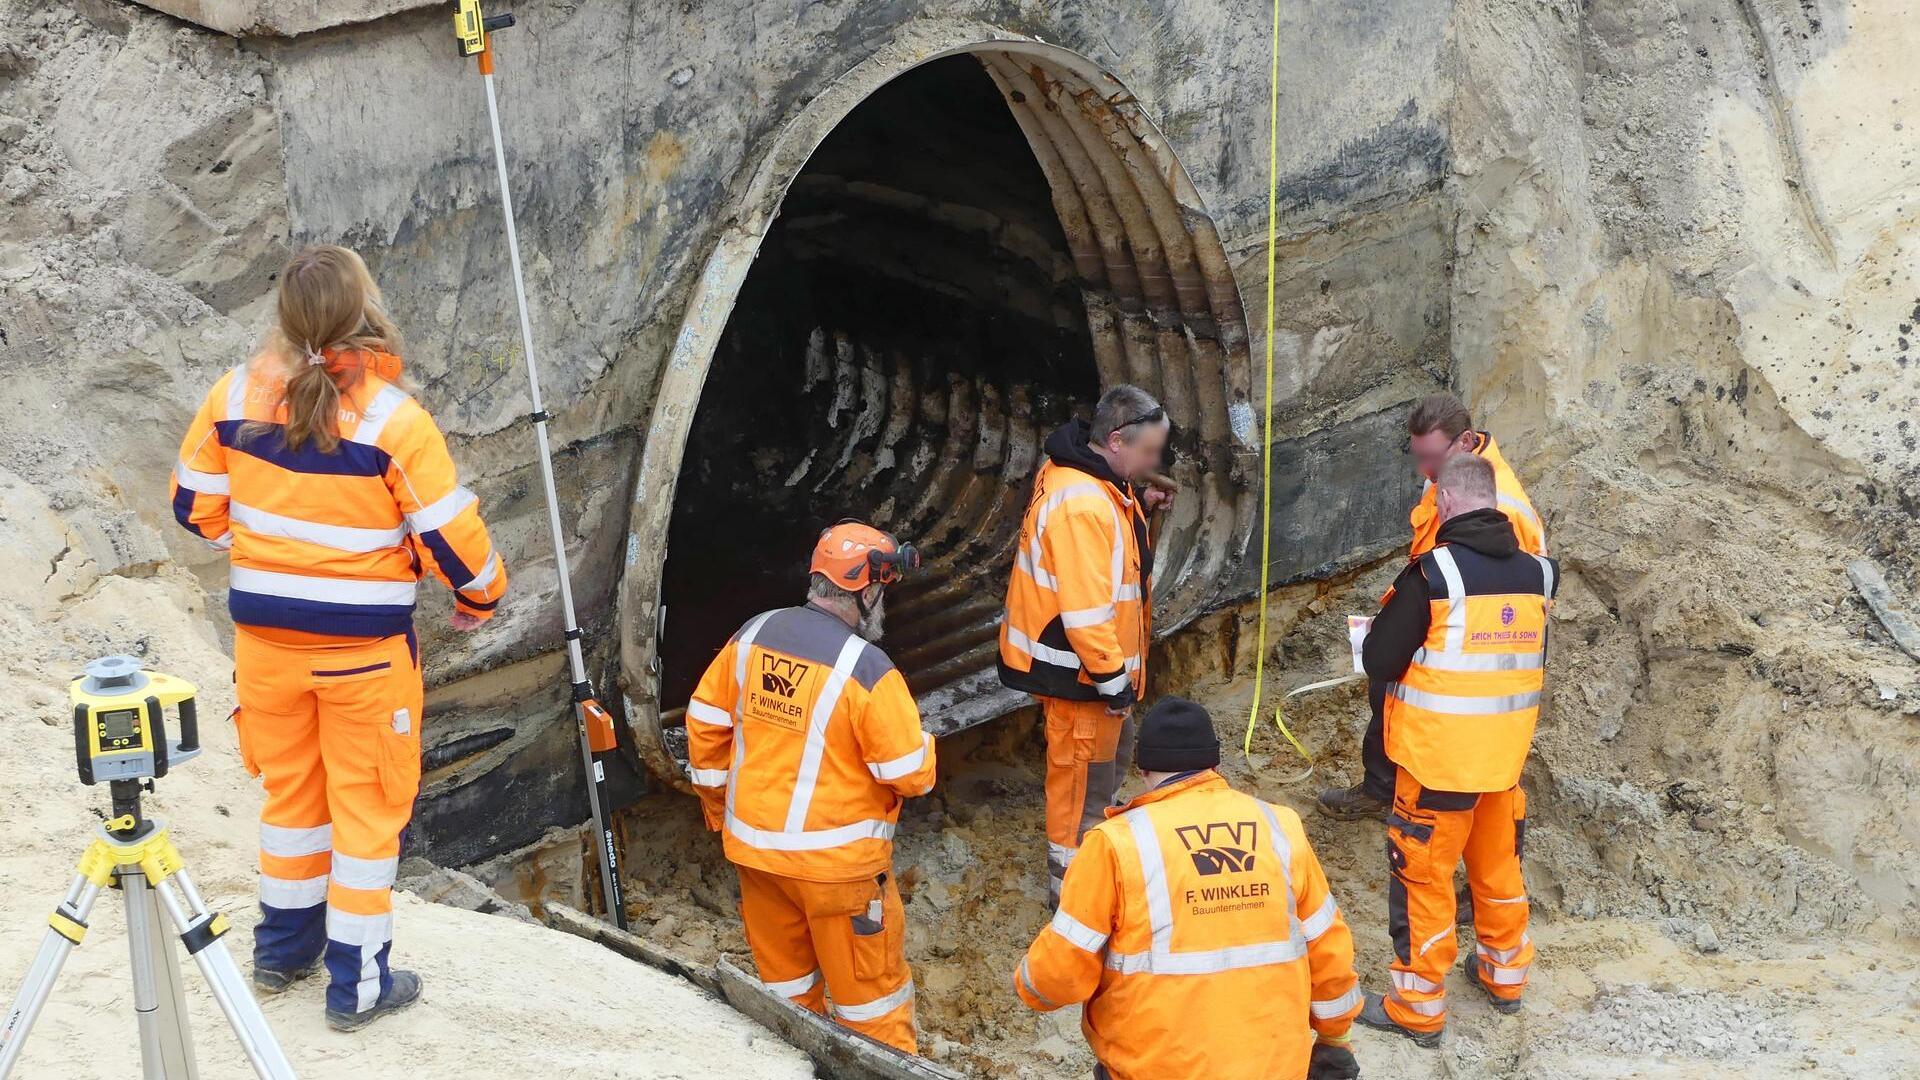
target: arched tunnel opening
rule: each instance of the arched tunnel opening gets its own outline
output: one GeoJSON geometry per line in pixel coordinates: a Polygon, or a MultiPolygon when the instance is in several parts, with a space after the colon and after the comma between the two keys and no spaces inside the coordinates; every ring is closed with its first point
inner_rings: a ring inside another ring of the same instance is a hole
{"type": "Polygon", "coordinates": [[[961,727],[1018,702],[993,680],[997,617],[1026,494],[1045,436],[1100,389],[1087,312],[1048,182],[999,91],[976,58],[962,54],[907,71],[860,104],[828,135],[794,181],[742,287],[717,348],[682,461],[662,584],[661,701],[667,707],[685,702],[707,663],[736,627],[755,612],[802,601],[808,554],[818,530],[845,516],[865,519],[923,547],[927,566],[889,594],[886,646],[932,721],[961,727]]]}
{"type": "Polygon", "coordinates": [[[1158,636],[1249,590],[1245,546],[1258,509],[1248,333],[1222,239],[1187,174],[1132,93],[1083,57],[1038,42],[998,41],[895,70],[877,63],[850,71],[800,110],[749,173],[731,224],[707,261],[668,361],[637,477],[622,595],[621,665],[628,722],[641,758],[667,784],[685,788],[683,708],[702,670],[733,630],[758,611],[803,601],[807,552],[821,527],[858,516],[921,545],[930,559],[924,571],[889,594],[886,647],[916,694],[927,730],[943,736],[1014,710],[1029,699],[999,686],[994,661],[1005,576],[1045,436],[1108,385],[1131,381],[1159,397],[1174,418],[1181,499],[1157,528],[1152,600],[1158,636]]]}

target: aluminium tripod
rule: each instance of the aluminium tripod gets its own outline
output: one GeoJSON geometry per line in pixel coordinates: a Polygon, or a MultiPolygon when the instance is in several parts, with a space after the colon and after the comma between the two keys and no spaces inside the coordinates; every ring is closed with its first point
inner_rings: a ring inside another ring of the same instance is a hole
{"type": "Polygon", "coordinates": [[[198,1075],[188,1028],[178,958],[161,928],[171,926],[205,978],[257,1075],[264,1080],[294,1080],[294,1073],[221,937],[230,929],[226,917],[209,909],[191,880],[162,820],[141,816],[139,780],[112,781],[113,818],[104,822],[79,862],[75,878],[49,920],[49,930],[15,1000],[0,1021],[0,1080],[11,1072],[69,954],[85,935],[88,917],[103,887],[120,889],[127,909],[131,968],[143,1070],[145,1080],[191,1080],[198,1075]]]}

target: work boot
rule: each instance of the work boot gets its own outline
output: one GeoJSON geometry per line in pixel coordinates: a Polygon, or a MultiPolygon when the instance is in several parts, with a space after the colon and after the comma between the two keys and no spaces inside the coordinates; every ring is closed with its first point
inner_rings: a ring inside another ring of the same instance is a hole
{"type": "Polygon", "coordinates": [[[1373,795],[1366,791],[1364,784],[1357,784],[1349,788],[1323,790],[1318,797],[1318,807],[1322,813],[1335,819],[1348,821],[1383,817],[1389,808],[1388,802],[1373,795]]]}
{"type": "Polygon", "coordinates": [[[421,978],[410,970],[391,970],[391,986],[371,1008],[363,1011],[351,1013],[328,1008],[326,1014],[328,1024],[334,1031],[349,1032],[358,1030],[383,1015],[403,1010],[419,1000],[421,993],[421,978]]]}
{"type": "Polygon", "coordinates": [[[269,996],[276,995],[290,989],[293,985],[320,970],[322,963],[322,957],[316,957],[312,962],[301,968],[289,971],[278,971],[254,966],[252,979],[255,991],[260,994],[269,996]]]}
{"type": "Polygon", "coordinates": [[[1496,1011],[1504,1015],[1513,1015],[1522,1011],[1522,999],[1509,999],[1498,996],[1480,976],[1481,965],[1479,965],[1477,947],[1465,950],[1465,960],[1462,966],[1470,981],[1486,995],[1496,1011]]]}
{"type": "Polygon", "coordinates": [[[1409,1038],[1418,1046],[1428,1049],[1438,1048],[1442,1040],[1443,1030],[1425,1032],[1407,1028],[1392,1019],[1385,1009],[1384,995],[1368,992],[1364,994],[1363,1008],[1356,1018],[1357,1022],[1374,1029],[1397,1033],[1409,1038]]]}

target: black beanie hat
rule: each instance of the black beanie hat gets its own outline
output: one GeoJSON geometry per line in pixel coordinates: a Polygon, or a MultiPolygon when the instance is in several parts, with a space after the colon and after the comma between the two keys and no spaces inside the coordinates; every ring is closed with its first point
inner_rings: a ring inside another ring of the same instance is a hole
{"type": "Polygon", "coordinates": [[[1167,696],[1155,703],[1143,719],[1136,742],[1135,763],[1143,771],[1174,773],[1212,768],[1220,762],[1219,741],[1209,713],[1198,704],[1178,696],[1167,696]]]}

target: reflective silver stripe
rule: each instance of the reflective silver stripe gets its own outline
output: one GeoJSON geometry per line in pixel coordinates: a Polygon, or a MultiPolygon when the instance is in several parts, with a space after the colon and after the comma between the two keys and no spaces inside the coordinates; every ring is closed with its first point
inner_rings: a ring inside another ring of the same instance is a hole
{"type": "Polygon", "coordinates": [[[799,997],[820,984],[820,969],[814,969],[799,978],[790,978],[784,982],[767,982],[761,985],[782,997],[799,997]]]}
{"type": "Polygon", "coordinates": [[[1540,669],[1543,665],[1543,656],[1540,652],[1516,653],[1450,653],[1429,651],[1423,646],[1414,653],[1413,664],[1431,669],[1458,672],[1490,672],[1540,669]]]}
{"type": "Polygon", "coordinates": [[[1052,930],[1071,944],[1090,953],[1098,953],[1103,950],[1110,936],[1092,929],[1062,910],[1055,913],[1049,926],[1052,930]]]}
{"type": "Polygon", "coordinates": [[[482,565],[482,569],[469,581],[462,585],[456,586],[458,591],[465,591],[484,590],[491,582],[498,572],[500,561],[496,553],[490,549],[488,555],[482,565]]]}
{"type": "Polygon", "coordinates": [[[476,497],[467,489],[462,486],[457,486],[452,492],[418,511],[407,516],[411,528],[417,534],[440,529],[452,521],[463,510],[477,502],[476,497]]]}
{"type": "Polygon", "coordinates": [[[298,857],[330,852],[332,845],[331,824],[302,828],[292,828],[273,825],[262,822],[259,827],[261,851],[265,854],[283,857],[298,857]]]}
{"type": "Polygon", "coordinates": [[[745,699],[744,689],[747,663],[753,641],[762,626],[775,611],[766,611],[755,617],[743,628],[735,642],[734,682],[736,701],[733,711],[735,722],[739,720],[745,699]]]}
{"type": "Polygon", "coordinates": [[[176,478],[181,487],[190,489],[196,493],[208,495],[227,495],[230,490],[230,479],[228,475],[199,472],[188,467],[184,461],[178,461],[176,465],[176,478]]]}
{"type": "Polygon", "coordinates": [[[1455,924],[1449,924],[1446,928],[1432,936],[1420,946],[1419,952],[1422,956],[1441,940],[1453,934],[1455,930],[1455,924]]]}
{"type": "Polygon", "coordinates": [[[1330,893],[1321,906],[1309,917],[1301,921],[1301,931],[1309,942],[1316,940],[1330,929],[1339,915],[1338,907],[1330,893]]]}
{"type": "Polygon", "coordinates": [[[1037,586],[1046,591],[1054,591],[1057,587],[1057,583],[1050,574],[1031,557],[1026,550],[1016,552],[1016,566],[1025,572],[1034,580],[1037,586]]]}
{"type": "Polygon", "coordinates": [[[1530,938],[1524,932],[1521,944],[1509,949],[1497,949],[1491,948],[1481,943],[1476,943],[1476,948],[1479,955],[1493,960],[1502,964],[1509,964],[1513,962],[1530,942],[1530,938]]]}
{"type": "Polygon", "coordinates": [[[1513,695],[1484,697],[1445,695],[1413,688],[1401,683],[1393,683],[1390,689],[1391,695],[1416,707],[1443,714],[1473,716],[1494,715],[1537,707],[1542,696],[1539,690],[1513,695]]]}
{"type": "Polygon", "coordinates": [[[1541,567],[1543,575],[1543,596],[1550,606],[1554,591],[1556,577],[1553,564],[1550,560],[1543,556],[1535,556],[1541,567]]]}
{"type": "Polygon", "coordinates": [[[921,768],[924,764],[931,741],[931,736],[924,736],[925,740],[921,747],[910,753],[889,761],[880,763],[868,763],[868,770],[877,780],[886,781],[897,779],[908,775],[921,768]]]}
{"type": "Polygon", "coordinates": [[[693,785],[712,788],[726,787],[730,773],[730,769],[706,769],[694,768],[690,766],[688,770],[689,779],[693,785]]]}
{"type": "Polygon", "coordinates": [[[1102,606],[1061,612],[1060,617],[1064,629],[1073,629],[1099,625],[1113,620],[1116,616],[1116,608],[1112,603],[1102,606]]]}
{"type": "Polygon", "coordinates": [[[232,544],[232,534],[230,530],[223,533],[219,536],[206,541],[208,545],[216,550],[226,551],[230,549],[232,544]]]}
{"type": "Polygon", "coordinates": [[[316,906],[326,901],[329,882],[328,874],[302,879],[283,879],[262,874],[259,880],[259,900],[261,904],[284,909],[296,909],[316,906]]]}
{"type": "Polygon", "coordinates": [[[1457,563],[1445,545],[1434,547],[1431,553],[1444,579],[1448,592],[1449,608],[1446,629],[1445,650],[1451,654],[1459,654],[1464,648],[1467,614],[1465,588],[1457,563]]]}
{"type": "Polygon", "coordinates": [[[387,385],[379,391],[361,412],[361,420],[355,431],[348,437],[350,441],[365,445],[375,445],[385,426],[393,414],[407,399],[407,395],[392,385],[387,385]]]}
{"type": "MultiPolygon", "coordinates": [[[[725,822],[729,832],[744,843],[765,850],[794,851],[814,851],[837,847],[865,839],[891,840],[895,832],[895,824],[877,819],[864,820],[826,830],[791,832],[779,832],[756,829],[742,821],[730,811],[725,822]]],[[[736,762],[742,752],[736,749],[736,762]]],[[[736,745],[741,736],[736,733],[736,745]]],[[[729,796],[734,788],[729,785],[729,796]]]]}
{"type": "Polygon", "coordinates": [[[1338,1018],[1350,1010],[1361,1005],[1363,1001],[1362,993],[1357,984],[1346,992],[1335,998],[1323,1001],[1317,1000],[1310,1001],[1310,1012],[1313,1018],[1325,1020],[1338,1018]]]}
{"type": "Polygon", "coordinates": [[[1110,678],[1092,683],[1093,687],[1101,694],[1110,696],[1118,694],[1128,686],[1129,680],[1128,672],[1123,669],[1120,673],[1110,678]]]}
{"type": "Polygon", "coordinates": [[[1511,904],[1526,903],[1528,899],[1524,894],[1518,897],[1508,898],[1487,898],[1485,902],[1499,904],[1511,904]]]}
{"type": "Polygon", "coordinates": [[[1011,624],[1005,624],[1008,643],[1014,648],[1034,658],[1060,667],[1078,670],[1081,666],[1078,655],[1069,650],[1061,650],[1033,641],[1011,624]]]}
{"type": "Polygon", "coordinates": [[[1428,1000],[1416,1001],[1410,1001],[1403,997],[1398,990],[1390,990],[1390,995],[1398,1004],[1407,1009],[1418,1014],[1431,1017],[1444,1015],[1446,1007],[1444,996],[1428,1000]]]}
{"type": "Polygon", "coordinates": [[[293,539],[352,553],[364,553],[397,547],[405,537],[405,530],[398,526],[380,529],[338,525],[309,521],[268,512],[234,500],[229,503],[229,513],[232,520],[258,534],[293,539]]]}
{"type": "Polygon", "coordinates": [[[235,566],[231,570],[230,584],[233,589],[261,594],[331,603],[391,606],[410,606],[414,603],[415,581],[392,582],[312,577],[235,566]]]}
{"type": "Polygon", "coordinates": [[[1392,986],[1398,991],[1415,992],[1432,994],[1442,992],[1444,988],[1441,983],[1431,981],[1411,971],[1391,970],[1390,974],[1392,986]]]}
{"type": "Polygon", "coordinates": [[[389,888],[394,884],[398,861],[397,856],[380,859],[367,859],[349,856],[336,851],[332,854],[331,875],[334,883],[347,888],[370,890],[389,888]]]}
{"type": "Polygon", "coordinates": [[[914,993],[914,985],[910,978],[905,984],[895,991],[875,1000],[861,1004],[843,1005],[836,1002],[831,1004],[830,1011],[836,1019],[854,1022],[865,1022],[878,1020],[912,1001],[914,993]]]}
{"type": "Polygon", "coordinates": [[[1077,854],[1077,848],[1065,846],[1049,841],[1048,845],[1050,861],[1061,868],[1068,866],[1077,854]]]}
{"type": "Polygon", "coordinates": [[[391,940],[392,918],[391,912],[373,915],[352,914],[330,906],[326,918],[326,933],[330,940],[344,944],[364,947],[384,945],[391,940]]]}
{"type": "Polygon", "coordinates": [[[818,968],[806,975],[795,979],[776,982],[767,982],[763,984],[767,989],[780,996],[792,998],[802,996],[812,990],[820,981],[822,974],[818,968]]]}
{"type": "Polygon", "coordinates": [[[1534,510],[1523,500],[1503,492],[1497,495],[1497,504],[1504,512],[1509,511],[1516,512],[1544,537],[1544,529],[1540,519],[1534,510]]]}
{"type": "Polygon", "coordinates": [[[221,419],[245,419],[244,406],[248,385],[248,363],[242,363],[233,369],[228,383],[225,414],[221,419]]]}
{"type": "Polygon", "coordinates": [[[1488,967],[1483,965],[1482,969],[1495,985],[1521,985],[1525,983],[1530,964],[1517,967],[1488,967]]]}
{"type": "Polygon", "coordinates": [[[690,718],[710,725],[731,728],[733,724],[732,716],[726,710],[697,699],[691,699],[687,707],[686,715],[690,718]]]}
{"type": "Polygon", "coordinates": [[[785,831],[789,833],[803,833],[818,779],[821,761],[824,755],[827,730],[842,693],[855,665],[867,647],[867,642],[857,634],[849,633],[842,644],[833,668],[818,693],[812,710],[804,747],[786,820],[785,831]]]}
{"type": "Polygon", "coordinates": [[[1212,950],[1176,951],[1172,949],[1173,916],[1164,859],[1147,807],[1136,808],[1121,815],[1133,836],[1140,864],[1152,938],[1151,948],[1146,952],[1120,954],[1108,951],[1106,966],[1123,974],[1198,975],[1296,961],[1307,955],[1307,946],[1295,908],[1290,879],[1290,846],[1270,805],[1261,800],[1255,800],[1269,826],[1272,846],[1280,868],[1281,886],[1286,891],[1288,937],[1281,940],[1252,943],[1212,950]]]}
{"type": "Polygon", "coordinates": [[[1056,1003],[1039,992],[1031,979],[1027,959],[1023,956],[1018,968],[1017,974],[1021,984],[1029,994],[1047,1008],[1052,1009],[1060,1007],[1060,1003],[1056,1003]]]}
{"type": "Polygon", "coordinates": [[[1137,601],[1142,599],[1140,585],[1136,582],[1122,585],[1116,593],[1115,602],[1137,601]]]}

